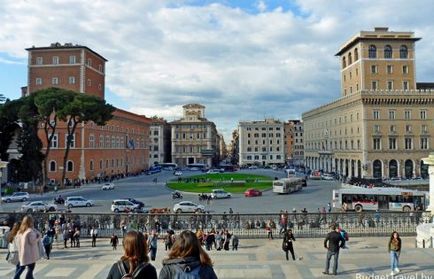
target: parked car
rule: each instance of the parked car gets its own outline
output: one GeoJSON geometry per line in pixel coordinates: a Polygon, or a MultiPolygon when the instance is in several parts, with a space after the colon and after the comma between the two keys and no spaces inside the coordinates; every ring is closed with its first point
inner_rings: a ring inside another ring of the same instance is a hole
{"type": "Polygon", "coordinates": [[[34,201],[25,204],[21,206],[21,211],[24,212],[30,213],[35,212],[41,212],[56,211],[57,209],[57,205],[53,204],[49,204],[45,202],[41,201],[34,201]]]}
{"type": "Polygon", "coordinates": [[[135,204],[125,199],[120,199],[118,200],[113,200],[111,207],[111,211],[116,213],[121,212],[126,212],[137,211],[138,207],[139,207],[138,204],[135,204]]]}
{"type": "Polygon", "coordinates": [[[10,196],[2,197],[2,201],[7,202],[5,203],[21,201],[23,202],[28,201],[30,197],[29,193],[25,192],[15,192],[10,196]]]}
{"type": "Polygon", "coordinates": [[[72,197],[67,197],[67,198],[65,202],[65,206],[69,208],[76,207],[90,207],[94,205],[94,202],[91,200],[86,199],[81,196],[70,196],[72,197]]]}
{"type": "Polygon", "coordinates": [[[115,187],[114,183],[106,183],[100,188],[103,190],[114,190],[115,188],[115,187]]]}
{"type": "Polygon", "coordinates": [[[211,198],[214,199],[227,198],[231,198],[232,194],[222,189],[213,189],[211,193],[211,198]]]}
{"type": "Polygon", "coordinates": [[[257,169],[259,168],[255,165],[251,165],[253,166],[249,166],[248,169],[257,169]]]}
{"type": "Polygon", "coordinates": [[[244,192],[245,197],[251,197],[262,196],[262,192],[259,190],[252,188],[248,189],[244,192]]]}
{"type": "Polygon", "coordinates": [[[323,180],[331,181],[335,179],[334,178],[332,174],[323,174],[321,177],[322,181],[323,180]]]}
{"type": "Polygon", "coordinates": [[[136,205],[137,205],[137,208],[142,208],[146,205],[144,203],[140,201],[133,198],[124,198],[124,200],[127,200],[131,202],[136,205]]]}
{"type": "Polygon", "coordinates": [[[183,172],[182,174],[182,171],[178,170],[173,173],[175,176],[182,176],[183,172]]]}
{"type": "Polygon", "coordinates": [[[174,205],[173,210],[173,211],[177,213],[192,212],[203,212],[205,211],[205,207],[204,206],[199,204],[199,205],[194,203],[190,201],[183,201],[174,205]]]}

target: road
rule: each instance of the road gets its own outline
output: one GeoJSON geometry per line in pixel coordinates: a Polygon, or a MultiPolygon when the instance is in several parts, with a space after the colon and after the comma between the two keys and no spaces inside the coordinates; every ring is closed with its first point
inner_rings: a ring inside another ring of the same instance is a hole
{"type": "MultiPolygon", "coordinates": [[[[173,208],[173,205],[181,200],[172,200],[171,195],[172,191],[165,186],[165,182],[176,177],[169,171],[162,171],[161,173],[150,175],[145,175],[125,178],[114,182],[116,186],[114,190],[106,191],[101,190],[102,185],[98,184],[85,185],[80,188],[64,190],[57,193],[49,193],[42,196],[38,195],[31,195],[31,201],[42,200],[51,202],[59,193],[64,197],[73,196],[81,196],[95,201],[95,206],[88,208],[73,208],[72,212],[82,213],[86,212],[90,213],[109,212],[112,200],[130,197],[143,201],[146,207],[166,207],[173,208]],[[157,183],[152,182],[157,177],[157,183]]],[[[243,194],[233,194],[232,198],[228,199],[214,200],[208,205],[204,202],[200,202],[205,205],[207,210],[217,213],[228,212],[231,207],[234,212],[245,213],[273,213],[278,212],[282,209],[290,211],[294,208],[298,211],[305,208],[310,212],[317,212],[318,208],[326,206],[331,201],[333,189],[337,189],[340,184],[336,181],[328,181],[308,180],[308,187],[304,187],[302,191],[288,195],[278,195],[269,191],[265,191],[262,197],[245,198],[243,194]]],[[[285,176],[285,172],[266,169],[259,169],[255,170],[241,170],[245,173],[251,173],[281,178],[285,176]]],[[[9,211],[19,211],[22,204],[21,202],[0,205],[0,211],[4,212],[9,211]]],[[[197,194],[192,194],[186,193],[183,200],[188,200],[194,202],[199,203],[197,194]]],[[[183,177],[201,173],[199,172],[184,172],[183,177]]]]}

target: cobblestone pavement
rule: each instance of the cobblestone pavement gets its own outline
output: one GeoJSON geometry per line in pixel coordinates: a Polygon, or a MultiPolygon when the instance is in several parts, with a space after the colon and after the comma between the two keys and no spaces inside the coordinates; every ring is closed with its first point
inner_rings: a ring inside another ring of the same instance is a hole
{"type": "MultiPolygon", "coordinates": [[[[338,276],[329,276],[323,275],[325,256],[322,239],[299,239],[294,243],[297,261],[286,261],[281,250],[281,239],[269,240],[245,240],[241,239],[239,251],[211,251],[210,255],[214,263],[214,267],[219,278],[262,278],[280,279],[285,278],[356,278],[360,279],[391,278],[389,267],[389,256],[386,249],[388,238],[352,238],[348,243],[349,249],[341,250],[339,262],[338,276]]],[[[52,259],[38,261],[35,271],[35,278],[72,278],[77,279],[106,278],[111,265],[122,255],[122,246],[118,247],[118,251],[112,251],[107,239],[99,239],[96,248],[91,248],[89,240],[83,240],[81,248],[71,248],[63,249],[61,244],[55,244],[52,255],[52,259]]],[[[401,274],[394,278],[434,279],[434,249],[415,249],[415,238],[403,238],[403,247],[400,262],[401,274]]],[[[12,278],[14,268],[4,260],[7,251],[3,248],[0,252],[0,278],[12,278]]],[[[160,242],[157,254],[157,260],[151,263],[157,268],[157,273],[161,268],[161,261],[166,255],[162,241],[160,242]]]]}

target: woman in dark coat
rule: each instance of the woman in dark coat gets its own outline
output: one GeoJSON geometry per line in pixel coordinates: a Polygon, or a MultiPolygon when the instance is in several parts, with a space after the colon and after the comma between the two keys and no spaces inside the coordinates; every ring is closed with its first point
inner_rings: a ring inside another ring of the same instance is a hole
{"type": "Polygon", "coordinates": [[[291,228],[284,233],[282,248],[286,255],[286,259],[289,260],[288,253],[289,250],[291,254],[294,261],[295,259],[295,257],[293,245],[293,241],[295,241],[295,238],[293,234],[291,228]]]}

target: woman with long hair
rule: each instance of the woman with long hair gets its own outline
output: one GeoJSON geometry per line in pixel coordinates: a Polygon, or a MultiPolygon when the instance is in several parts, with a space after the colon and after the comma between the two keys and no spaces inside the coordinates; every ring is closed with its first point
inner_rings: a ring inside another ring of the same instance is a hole
{"type": "Polygon", "coordinates": [[[27,267],[28,268],[26,276],[26,279],[33,279],[33,271],[35,267],[37,260],[41,258],[40,252],[38,244],[41,238],[41,233],[34,228],[34,222],[32,216],[25,216],[22,221],[20,227],[16,236],[16,243],[18,250],[19,262],[19,266],[16,270],[15,274],[14,279],[19,279],[21,275],[27,267]]]}
{"type": "Polygon", "coordinates": [[[7,239],[8,243],[8,253],[9,251],[8,257],[8,261],[12,264],[16,265],[16,271],[17,271],[19,267],[18,250],[17,246],[16,245],[15,239],[21,224],[20,222],[15,222],[12,228],[9,232],[6,239],[7,239]]]}
{"type": "Polygon", "coordinates": [[[399,267],[399,260],[401,249],[402,243],[399,235],[398,232],[394,231],[391,235],[388,245],[388,250],[390,255],[391,265],[391,275],[393,276],[399,273],[400,272],[399,267]]]}
{"type": "Polygon", "coordinates": [[[119,261],[113,264],[107,277],[107,279],[120,279],[126,274],[130,274],[132,278],[141,279],[157,279],[157,273],[155,267],[149,263],[148,250],[147,242],[144,236],[141,232],[135,231],[129,231],[125,236],[123,240],[124,254],[119,261]]]}
{"type": "Polygon", "coordinates": [[[196,234],[187,230],[182,232],[177,238],[168,255],[167,259],[163,260],[163,267],[160,272],[159,279],[169,279],[176,278],[177,274],[188,273],[197,275],[202,279],[218,279],[212,267],[211,259],[201,246],[196,234]]]}

